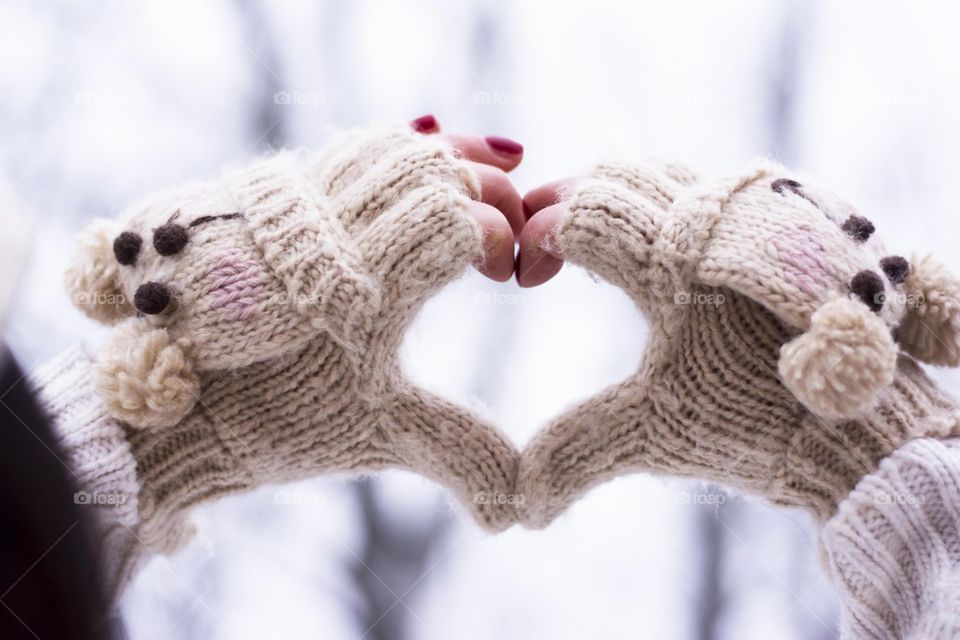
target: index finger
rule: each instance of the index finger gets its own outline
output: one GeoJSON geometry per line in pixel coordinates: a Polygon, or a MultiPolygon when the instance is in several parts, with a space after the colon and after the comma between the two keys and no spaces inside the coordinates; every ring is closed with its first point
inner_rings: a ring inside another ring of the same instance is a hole
{"type": "Polygon", "coordinates": [[[476,135],[454,134],[443,134],[448,141],[465,159],[499,168],[506,172],[511,171],[519,165],[523,158],[524,149],[521,144],[509,139],[496,136],[481,137],[476,135]]]}

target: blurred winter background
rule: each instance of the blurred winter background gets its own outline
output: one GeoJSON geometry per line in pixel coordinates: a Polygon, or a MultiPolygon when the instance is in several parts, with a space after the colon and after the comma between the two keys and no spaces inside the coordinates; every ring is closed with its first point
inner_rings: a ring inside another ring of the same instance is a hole
{"type": "MultiPolygon", "coordinates": [[[[0,166],[34,210],[32,255],[5,336],[24,365],[35,366],[77,339],[95,343],[103,333],[71,307],[60,283],[72,236],[93,216],[115,214],[134,197],[280,147],[321,145],[332,129],[435,113],[447,130],[506,135],[525,143],[527,161],[514,175],[520,190],[579,171],[603,156],[678,158],[715,177],[765,153],[815,175],[860,206],[901,253],[927,249],[960,270],[956,244],[960,160],[959,5],[915,2],[518,2],[267,1],[263,0],[4,2],[0,4],[0,166]]],[[[155,560],[135,582],[122,604],[130,638],[470,639],[475,638],[837,638],[835,597],[818,564],[815,533],[807,517],[699,484],[637,476],[622,478],[595,490],[546,531],[485,535],[433,484],[404,472],[363,481],[323,478],[221,502],[199,513],[202,533],[191,547],[173,558],[155,560]]],[[[489,412],[519,445],[562,408],[628,373],[639,359],[646,326],[623,294],[569,267],[549,285],[528,292],[469,275],[431,302],[406,343],[405,361],[412,375],[428,387],[489,412]]],[[[937,371],[936,376],[958,390],[960,378],[937,371]]]]}

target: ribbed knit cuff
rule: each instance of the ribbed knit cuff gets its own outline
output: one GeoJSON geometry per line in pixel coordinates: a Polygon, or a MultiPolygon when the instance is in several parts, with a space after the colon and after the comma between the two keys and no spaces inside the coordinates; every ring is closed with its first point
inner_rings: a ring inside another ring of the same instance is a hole
{"type": "Polygon", "coordinates": [[[838,506],[865,476],[873,472],[882,460],[911,440],[925,438],[947,438],[960,436],[960,410],[955,399],[938,386],[915,361],[903,355],[898,364],[898,372],[893,382],[882,394],[877,407],[864,417],[853,420],[824,421],[810,414],[792,436],[784,458],[778,464],[778,474],[766,492],[777,503],[810,507],[821,522],[831,519],[838,506]]]}
{"type": "Polygon", "coordinates": [[[66,351],[34,372],[29,380],[37,394],[38,402],[49,418],[78,489],[74,497],[75,504],[89,513],[98,533],[109,591],[115,595],[120,591],[132,571],[137,550],[135,530],[138,524],[139,483],[137,477],[136,462],[122,426],[108,415],[102,401],[94,390],[91,358],[84,348],[77,346],[66,351]]]}
{"type": "Polygon", "coordinates": [[[379,307],[379,291],[361,263],[361,259],[331,205],[313,184],[305,170],[306,160],[298,154],[289,152],[275,155],[225,177],[226,184],[237,204],[264,259],[286,288],[287,303],[302,312],[316,328],[328,329],[347,349],[359,349],[366,341],[371,328],[370,324],[379,307]]]}
{"type": "Polygon", "coordinates": [[[862,479],[855,489],[840,505],[837,514],[822,528],[821,541],[829,566],[838,586],[843,607],[842,626],[845,638],[908,638],[941,639],[960,637],[960,439],[940,440],[924,438],[909,442],[882,461],[876,471],[862,479]]]}
{"type": "Polygon", "coordinates": [[[36,371],[31,380],[41,406],[50,418],[79,490],[75,497],[77,504],[89,509],[101,542],[108,593],[116,600],[143,561],[154,553],[170,553],[184,544],[193,532],[187,521],[190,508],[199,502],[249,488],[252,484],[248,474],[240,469],[234,456],[221,443],[210,417],[201,407],[176,426],[164,429],[131,430],[110,417],[93,385],[91,356],[77,345],[36,371]]]}
{"type": "Polygon", "coordinates": [[[383,208],[382,204],[396,199],[397,195],[406,191],[422,179],[418,174],[425,170],[452,182],[455,188],[473,199],[480,199],[480,186],[477,178],[465,162],[460,162],[456,152],[442,136],[432,136],[415,133],[408,125],[376,125],[340,133],[313,156],[308,169],[322,192],[338,204],[345,226],[351,226],[355,222],[383,208]]]}
{"type": "Polygon", "coordinates": [[[642,164],[606,163],[597,166],[579,185],[568,201],[568,211],[556,230],[555,236],[558,248],[566,260],[585,268],[622,289],[644,309],[648,308],[647,301],[674,296],[668,271],[655,255],[658,242],[674,201],[686,187],[668,174],[662,166],[642,164]]]}

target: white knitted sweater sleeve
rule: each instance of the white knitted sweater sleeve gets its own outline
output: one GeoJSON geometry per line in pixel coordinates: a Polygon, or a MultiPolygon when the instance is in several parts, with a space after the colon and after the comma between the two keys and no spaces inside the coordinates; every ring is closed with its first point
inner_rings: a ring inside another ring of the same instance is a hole
{"type": "Polygon", "coordinates": [[[77,492],[73,498],[79,508],[86,511],[95,528],[108,589],[115,598],[135,569],[138,551],[135,529],[138,523],[138,502],[139,486],[135,459],[124,431],[120,424],[108,415],[102,400],[93,387],[92,358],[85,348],[76,345],[35,371],[30,377],[38,402],[50,420],[52,429],[71,472],[77,492]]]}
{"type": "Polygon", "coordinates": [[[838,585],[842,608],[841,628],[844,638],[894,639],[905,638],[935,640],[960,637],[960,440],[916,439],[904,445],[883,461],[875,472],[862,479],[854,491],[840,504],[837,514],[824,525],[821,538],[830,568],[838,585]]]}

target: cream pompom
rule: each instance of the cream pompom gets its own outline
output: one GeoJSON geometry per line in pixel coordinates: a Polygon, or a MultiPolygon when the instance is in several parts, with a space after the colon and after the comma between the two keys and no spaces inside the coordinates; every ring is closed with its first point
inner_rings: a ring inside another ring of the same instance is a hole
{"type": "Polygon", "coordinates": [[[785,385],[810,411],[824,418],[851,418],[872,409],[880,390],[892,383],[896,366],[897,350],[888,329],[881,319],[860,302],[845,298],[838,298],[823,305],[813,316],[809,330],[781,347],[778,369],[785,385]]]}
{"type": "Polygon", "coordinates": [[[166,330],[149,327],[140,319],[132,319],[117,328],[99,355],[96,366],[96,386],[104,400],[108,412],[116,418],[137,428],[150,428],[170,426],[179,422],[194,406],[199,395],[199,382],[192,363],[180,344],[171,342],[166,330]]]}
{"type": "Polygon", "coordinates": [[[106,324],[114,323],[133,312],[133,306],[120,289],[119,280],[118,265],[113,251],[114,231],[111,221],[99,219],[92,222],[78,238],[79,249],[65,275],[65,283],[74,305],[90,318],[106,324]]]}
{"type": "Polygon", "coordinates": [[[934,365],[957,366],[960,362],[960,282],[944,267],[933,259],[927,257],[913,262],[904,285],[908,298],[909,310],[901,326],[900,343],[905,351],[920,360],[934,365]]]}

